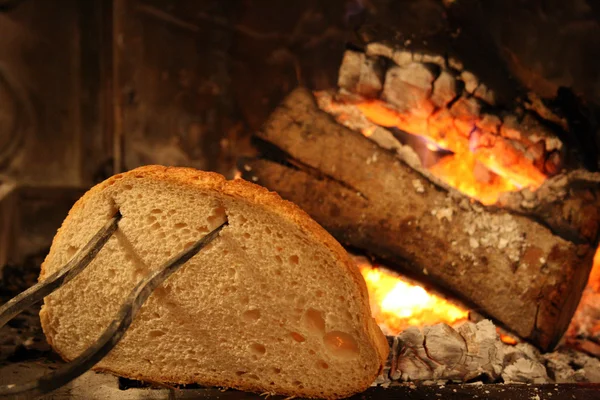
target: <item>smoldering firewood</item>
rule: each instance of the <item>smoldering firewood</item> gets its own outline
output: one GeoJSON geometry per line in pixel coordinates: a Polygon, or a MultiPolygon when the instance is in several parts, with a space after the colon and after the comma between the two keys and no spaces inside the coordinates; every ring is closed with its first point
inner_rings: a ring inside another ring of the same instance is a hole
{"type": "MultiPolygon", "coordinates": [[[[562,162],[563,146],[556,133],[548,126],[558,119],[545,120],[547,124],[539,123],[544,117],[554,116],[541,102],[519,104],[515,101],[508,106],[513,108],[509,114],[496,107],[495,93],[456,60],[448,60],[438,55],[393,48],[381,43],[370,43],[362,57],[373,66],[370,74],[365,71],[365,62],[360,63],[361,67],[350,67],[358,64],[355,60],[361,57],[361,53],[354,51],[344,58],[339,73],[340,82],[354,82],[364,80],[363,76],[385,76],[382,91],[380,79],[377,79],[377,91],[370,91],[370,97],[379,92],[381,101],[360,106],[373,122],[383,126],[395,126],[410,133],[428,137],[442,147],[455,152],[470,149],[476,157],[490,169],[524,186],[539,186],[547,175],[554,175],[562,162]],[[387,71],[380,71],[383,65],[387,65],[387,71]],[[492,125],[485,121],[495,121],[492,125]]],[[[354,94],[362,95],[353,85],[346,85],[342,87],[354,94]]]]}
{"type": "Polygon", "coordinates": [[[366,97],[378,97],[383,87],[383,79],[384,69],[382,60],[376,58],[368,57],[363,53],[352,51],[345,51],[344,58],[342,64],[342,73],[339,74],[338,85],[339,87],[366,97]]]}
{"type": "Polygon", "coordinates": [[[279,149],[285,156],[288,166],[264,160],[248,161],[242,170],[245,178],[260,183],[299,205],[342,242],[376,255],[409,275],[429,282],[503,325],[509,330],[545,349],[554,347],[566,329],[576,307],[591,267],[595,248],[588,244],[575,244],[555,234],[544,225],[527,217],[495,208],[481,206],[460,195],[450,195],[390,153],[363,136],[336,123],[332,117],[318,108],[311,93],[299,88],[291,94],[271,116],[258,137],[279,149]]]}
{"type": "MultiPolygon", "coordinates": [[[[500,195],[496,206],[508,209],[516,213],[534,217],[548,226],[555,232],[577,243],[593,243],[597,239],[600,228],[600,174],[579,170],[554,176],[546,180],[535,192],[527,188],[517,192],[507,192],[500,195]]],[[[383,148],[394,152],[396,156],[435,184],[456,195],[456,190],[424,168],[419,157],[410,146],[402,144],[389,130],[371,123],[356,107],[335,102],[331,92],[318,92],[317,97],[318,106],[334,115],[344,115],[343,125],[357,131],[369,133],[368,138],[383,148]]],[[[479,124],[486,125],[500,123],[491,121],[490,117],[479,124]]]]}
{"type": "Polygon", "coordinates": [[[557,233],[578,243],[590,243],[596,246],[600,230],[600,174],[578,170],[556,176],[548,180],[536,191],[525,189],[519,192],[505,193],[499,198],[498,205],[512,210],[523,215],[532,215],[549,226],[557,233]]]}
{"type": "Polygon", "coordinates": [[[477,324],[469,322],[462,323],[455,329],[445,324],[439,324],[421,329],[414,327],[409,328],[398,335],[398,352],[395,370],[391,371],[392,378],[408,381],[443,380],[466,381],[482,375],[488,376],[490,380],[495,380],[501,374],[503,362],[502,345],[498,339],[494,325],[488,319],[477,324]]]}

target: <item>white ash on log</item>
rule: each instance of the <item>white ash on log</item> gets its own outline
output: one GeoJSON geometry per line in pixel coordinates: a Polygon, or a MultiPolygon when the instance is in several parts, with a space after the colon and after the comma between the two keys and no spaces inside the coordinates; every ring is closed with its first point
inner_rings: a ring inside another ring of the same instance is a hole
{"type": "Polygon", "coordinates": [[[449,192],[432,183],[424,176],[362,135],[337,124],[331,116],[319,109],[312,94],[304,89],[296,89],[276,110],[257,136],[280,151],[286,165],[266,160],[249,160],[241,169],[245,178],[260,183],[299,205],[342,242],[378,256],[412,276],[432,283],[442,290],[498,322],[509,330],[545,349],[554,348],[567,327],[577,305],[591,267],[596,243],[573,243],[557,234],[545,224],[528,217],[493,207],[483,207],[454,192],[449,192]]]}
{"type": "Polygon", "coordinates": [[[549,377],[542,357],[538,350],[527,343],[519,343],[513,346],[509,345],[503,345],[504,349],[504,353],[503,368],[501,376],[505,383],[547,383],[551,381],[549,377]]]}
{"type": "Polygon", "coordinates": [[[414,327],[408,328],[397,336],[395,345],[397,357],[394,367],[389,373],[392,380],[415,381],[442,380],[467,381],[482,375],[488,376],[493,382],[502,372],[503,358],[502,343],[498,340],[495,326],[488,319],[475,324],[471,322],[465,322],[453,328],[445,324],[439,324],[421,329],[414,327]]]}
{"type": "Polygon", "coordinates": [[[502,342],[493,323],[487,319],[475,323],[470,321],[458,323],[451,327],[443,323],[420,328],[412,326],[394,337],[388,337],[388,341],[393,343],[391,355],[384,373],[374,382],[373,386],[381,385],[386,387],[399,381],[406,382],[415,382],[424,384],[454,382],[479,381],[528,384],[600,382],[600,360],[567,348],[562,348],[552,353],[542,354],[534,347],[527,343],[508,345],[502,342]]]}
{"type": "Polygon", "coordinates": [[[562,349],[555,352],[543,355],[548,372],[554,382],[559,383],[600,382],[600,361],[599,359],[571,349],[562,349]]]}

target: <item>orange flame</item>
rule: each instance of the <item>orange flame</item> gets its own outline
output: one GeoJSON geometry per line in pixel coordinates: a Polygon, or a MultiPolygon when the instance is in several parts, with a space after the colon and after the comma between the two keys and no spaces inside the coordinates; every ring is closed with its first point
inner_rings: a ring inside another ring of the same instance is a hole
{"type": "Polygon", "coordinates": [[[471,153],[464,153],[459,156],[457,154],[445,157],[429,168],[433,175],[441,179],[456,189],[469,196],[477,199],[484,204],[492,204],[496,202],[500,194],[505,192],[518,190],[518,187],[509,181],[490,171],[478,162],[471,153]]]}
{"type": "MultiPolygon", "coordinates": [[[[379,100],[363,100],[354,104],[371,123],[385,127],[395,127],[412,134],[423,135],[440,147],[451,151],[455,154],[430,168],[433,174],[445,181],[451,186],[485,204],[494,204],[502,192],[515,191],[526,186],[536,190],[545,180],[546,176],[537,169],[530,160],[522,157],[501,137],[483,134],[475,135],[476,141],[464,134],[476,121],[463,121],[454,119],[444,110],[434,113],[429,119],[415,118],[408,114],[403,114],[391,108],[385,103],[379,100]],[[497,157],[498,153],[502,154],[501,160],[497,157]]],[[[368,137],[373,133],[369,127],[369,132],[363,131],[364,135],[368,137]]]]}
{"type": "Polygon", "coordinates": [[[595,254],[592,270],[591,270],[588,281],[588,287],[592,289],[592,290],[596,292],[600,292],[600,248],[598,248],[595,254]]]}
{"type": "Polygon", "coordinates": [[[595,254],[592,269],[589,276],[586,288],[584,290],[580,302],[569,327],[567,336],[572,338],[577,336],[592,337],[596,337],[600,336],[600,248],[598,248],[595,254]]]}
{"type": "Polygon", "coordinates": [[[429,293],[423,287],[405,281],[399,276],[382,268],[375,267],[365,264],[360,264],[359,267],[366,282],[369,293],[372,313],[377,322],[387,334],[394,335],[399,333],[404,329],[410,326],[420,326],[431,325],[441,322],[451,324],[457,321],[468,318],[468,312],[440,297],[429,293]]]}

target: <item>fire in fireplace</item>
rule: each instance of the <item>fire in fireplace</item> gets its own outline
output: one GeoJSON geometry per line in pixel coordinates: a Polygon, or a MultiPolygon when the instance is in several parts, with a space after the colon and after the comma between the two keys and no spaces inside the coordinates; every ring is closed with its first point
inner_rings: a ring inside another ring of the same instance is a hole
{"type": "MultiPolygon", "coordinates": [[[[40,263],[57,228],[74,201],[92,185],[113,174],[145,164],[183,165],[219,172],[233,179],[237,160],[239,176],[274,190],[303,208],[354,254],[369,290],[373,314],[386,333],[392,350],[388,367],[376,384],[400,387],[397,382],[553,382],[566,383],[600,381],[600,253],[597,249],[600,212],[598,85],[599,11],[593,1],[445,0],[220,1],[108,0],[68,0],[59,6],[39,0],[0,1],[0,264],[4,299],[34,283],[40,263]],[[470,359],[453,359],[454,354],[469,354],[470,359]]],[[[6,336],[9,369],[21,360],[30,368],[37,355],[52,364],[54,359],[40,332],[35,310],[21,318],[6,336]]],[[[114,388],[140,388],[140,382],[90,376],[114,388]]],[[[468,385],[459,389],[472,396],[468,385]]]]}
{"type": "Polygon", "coordinates": [[[396,335],[410,326],[417,326],[421,327],[441,323],[453,324],[458,321],[467,320],[469,315],[467,310],[452,303],[438,295],[431,293],[418,283],[412,282],[381,266],[373,266],[367,259],[361,258],[356,260],[368,287],[373,316],[387,335],[396,335]]]}

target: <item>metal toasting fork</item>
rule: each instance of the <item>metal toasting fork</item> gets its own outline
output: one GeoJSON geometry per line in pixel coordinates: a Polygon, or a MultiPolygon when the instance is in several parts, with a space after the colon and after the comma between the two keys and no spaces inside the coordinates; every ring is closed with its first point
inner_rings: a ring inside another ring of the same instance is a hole
{"type": "MultiPolygon", "coordinates": [[[[0,386],[0,396],[17,395],[40,395],[48,393],[66,384],[81,375],[92,367],[114,348],[121,339],[146,300],[156,288],[204,247],[215,239],[228,222],[225,222],[202,238],[189,248],[168,260],[164,265],[150,274],[137,284],[121,307],[116,317],[104,331],[98,340],[77,358],[59,369],[36,380],[20,384],[13,384],[0,386]]],[[[105,224],[83,248],[66,265],[43,281],[38,283],[9,301],[0,308],[0,328],[17,315],[42,299],[68,282],[85,269],[103,247],[117,228],[121,215],[118,211],[115,216],[105,224]]]]}

